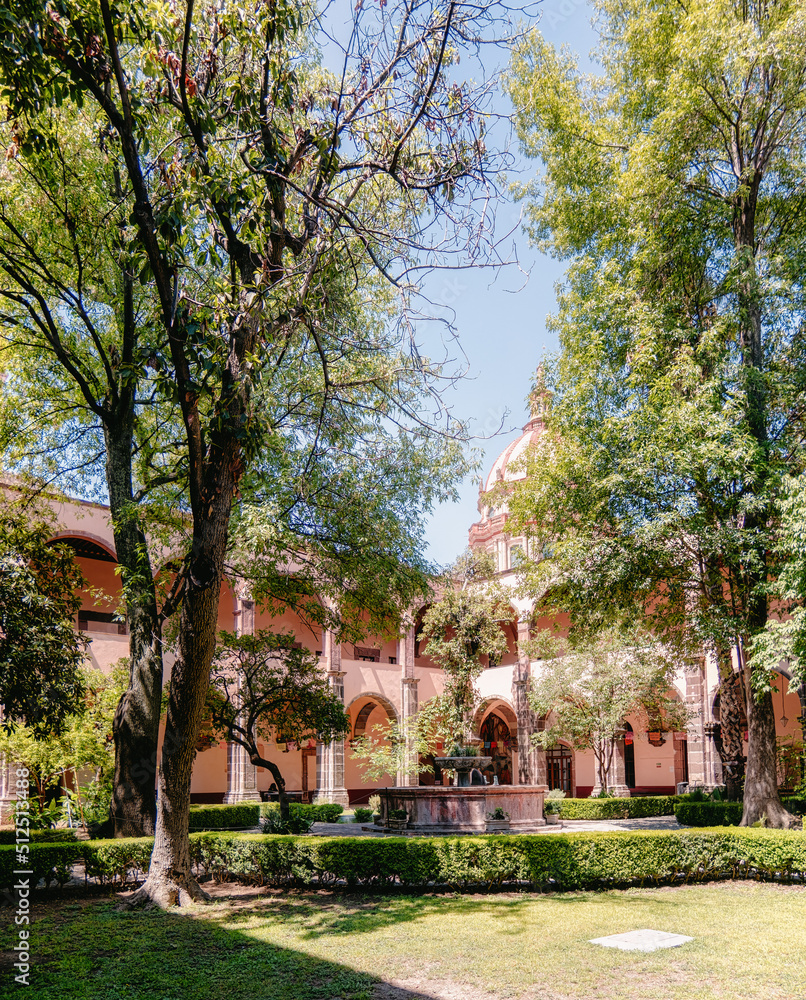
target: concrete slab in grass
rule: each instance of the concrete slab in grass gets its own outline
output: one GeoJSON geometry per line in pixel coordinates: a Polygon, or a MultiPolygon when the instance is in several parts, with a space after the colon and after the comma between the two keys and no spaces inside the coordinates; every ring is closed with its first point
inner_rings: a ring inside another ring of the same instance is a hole
{"type": "Polygon", "coordinates": [[[677,947],[694,940],[692,937],[649,929],[643,929],[590,940],[590,943],[626,951],[633,951],[652,952],[660,949],[677,947]]]}

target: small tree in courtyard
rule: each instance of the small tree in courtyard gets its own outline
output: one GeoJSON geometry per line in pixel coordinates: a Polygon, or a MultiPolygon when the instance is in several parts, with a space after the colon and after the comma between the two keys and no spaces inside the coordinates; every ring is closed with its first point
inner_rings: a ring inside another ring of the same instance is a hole
{"type": "Polygon", "coordinates": [[[260,631],[253,635],[240,635],[224,632],[213,663],[210,693],[208,697],[214,727],[225,739],[244,747],[253,765],[269,770],[277,787],[282,821],[287,822],[289,814],[285,780],[279,766],[260,751],[259,742],[293,743],[300,746],[312,739],[327,743],[345,734],[349,728],[349,721],[341,702],[332,691],[313,653],[297,646],[294,635],[260,631]]]}
{"type": "Polygon", "coordinates": [[[618,742],[624,735],[624,723],[628,715],[643,715],[650,729],[654,726],[675,729],[683,728],[685,717],[683,706],[667,694],[674,672],[673,663],[650,637],[634,634],[627,636],[619,630],[611,629],[603,632],[594,640],[572,649],[551,634],[543,633],[531,641],[533,651],[549,658],[544,660],[530,692],[531,706],[538,715],[546,717],[546,727],[531,736],[535,745],[547,750],[561,739],[568,740],[576,750],[591,750],[595,757],[598,782],[605,794],[608,790],[610,770],[618,742]]]}
{"type": "Polygon", "coordinates": [[[445,683],[441,701],[442,713],[452,741],[459,744],[469,736],[470,713],[478,698],[476,682],[485,668],[484,657],[491,665],[500,661],[507,652],[508,644],[502,626],[514,620],[508,594],[499,584],[490,581],[495,571],[489,554],[468,550],[444,575],[442,597],[429,608],[424,616],[420,640],[426,640],[424,653],[444,670],[445,683]]]}

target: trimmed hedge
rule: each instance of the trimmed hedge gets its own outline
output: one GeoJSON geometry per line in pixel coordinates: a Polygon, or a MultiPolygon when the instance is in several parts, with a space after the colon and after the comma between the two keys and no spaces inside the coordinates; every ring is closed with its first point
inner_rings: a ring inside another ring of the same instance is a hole
{"type": "Polygon", "coordinates": [[[189,830],[247,829],[257,827],[259,823],[261,803],[240,803],[231,805],[216,805],[192,806],[190,810],[189,830]]]}
{"type": "Polygon", "coordinates": [[[641,818],[656,816],[672,815],[675,810],[675,804],[680,800],[675,796],[642,796],[630,798],[595,798],[577,799],[569,798],[558,800],[561,818],[569,820],[599,820],[641,818]]]}
{"type": "MultiPolygon", "coordinates": [[[[736,826],[740,823],[743,811],[743,802],[681,801],[675,807],[675,815],[680,825],[699,827],[728,826],[736,826]]],[[[784,807],[793,814],[801,816],[806,815],[806,799],[798,797],[791,797],[782,799],[784,807]]]]}
{"type": "Polygon", "coordinates": [[[683,801],[678,803],[674,810],[676,818],[681,825],[696,827],[736,826],[740,823],[743,811],[743,806],[742,802],[683,801]]]}
{"type": "MultiPolygon", "coordinates": [[[[317,822],[338,823],[344,810],[342,805],[331,803],[308,804],[300,803],[290,803],[289,810],[289,816],[303,818],[311,823],[317,822]]],[[[279,813],[279,803],[274,802],[260,804],[259,808],[261,817],[267,816],[274,813],[279,813]]]]}
{"type": "MultiPolygon", "coordinates": [[[[33,829],[28,832],[28,838],[29,842],[55,842],[74,841],[76,838],[75,830],[67,828],[62,828],[58,829],[33,829]]],[[[17,836],[15,829],[0,829],[0,845],[16,844],[17,836]]]]}
{"type": "MultiPolygon", "coordinates": [[[[228,805],[191,806],[189,829],[192,831],[246,829],[257,828],[260,824],[260,819],[269,815],[279,813],[279,803],[244,803],[228,805]]],[[[317,822],[338,822],[343,810],[341,805],[328,803],[316,804],[308,804],[292,802],[289,806],[290,817],[305,819],[310,823],[317,822]]]]}
{"type": "Polygon", "coordinates": [[[194,859],[202,871],[216,878],[277,886],[340,883],[349,886],[399,885],[419,888],[445,886],[458,890],[512,884],[538,889],[571,889],[642,884],[660,884],[748,877],[802,881],[806,875],[806,836],[800,832],[756,829],[733,830],[588,833],[548,836],[505,836],[449,838],[263,838],[253,835],[202,835],[194,842],[194,859]]]}
{"type": "Polygon", "coordinates": [[[82,849],[88,842],[68,841],[55,843],[41,842],[32,842],[27,853],[18,856],[16,847],[12,845],[0,846],[0,892],[12,892],[12,888],[18,880],[27,878],[32,889],[43,879],[47,888],[53,883],[60,886],[69,881],[71,867],[82,860],[82,849]],[[30,876],[15,874],[15,869],[33,872],[30,876]]]}
{"type": "MultiPolygon", "coordinates": [[[[229,833],[192,833],[191,856],[199,874],[260,885],[312,885],[448,887],[457,891],[505,885],[541,890],[663,884],[731,878],[748,878],[802,881],[806,878],[806,836],[803,832],[740,828],[687,831],[623,832],[435,838],[318,838],[229,833]]],[[[153,843],[151,838],[30,845],[30,860],[35,879],[62,884],[69,876],[69,866],[84,861],[88,877],[104,882],[125,882],[145,876],[153,843]]],[[[0,889],[10,889],[14,882],[15,852],[12,846],[0,847],[0,889]]]]}

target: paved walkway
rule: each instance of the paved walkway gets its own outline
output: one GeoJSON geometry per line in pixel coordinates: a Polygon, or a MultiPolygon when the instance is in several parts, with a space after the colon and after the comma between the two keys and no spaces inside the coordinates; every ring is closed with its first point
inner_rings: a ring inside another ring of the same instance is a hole
{"type": "MultiPolygon", "coordinates": [[[[664,816],[635,819],[589,821],[591,820],[566,820],[560,825],[546,826],[537,832],[544,834],[579,832],[599,832],[623,830],[678,830],[682,829],[674,816],[664,816]]],[[[369,836],[380,837],[388,835],[356,822],[328,823],[313,823],[311,834],[322,836],[369,836]]]]}

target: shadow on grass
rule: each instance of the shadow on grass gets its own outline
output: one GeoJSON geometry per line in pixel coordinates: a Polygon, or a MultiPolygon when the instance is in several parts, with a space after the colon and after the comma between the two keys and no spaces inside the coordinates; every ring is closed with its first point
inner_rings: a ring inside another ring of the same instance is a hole
{"type": "Polygon", "coordinates": [[[313,939],[323,934],[338,936],[375,932],[381,928],[415,922],[444,914],[446,900],[450,900],[451,914],[455,917],[466,915],[482,922],[486,920],[509,921],[515,933],[529,929],[528,912],[538,900],[549,909],[558,911],[552,919],[564,919],[560,911],[581,906],[595,906],[598,899],[610,908],[617,907],[623,910],[632,927],[642,910],[651,910],[656,918],[658,908],[677,908],[681,904],[674,898],[645,897],[620,890],[606,890],[601,892],[585,891],[550,894],[525,894],[516,898],[507,898],[500,895],[435,896],[369,895],[336,893],[325,899],[322,894],[302,892],[278,898],[275,906],[262,915],[269,922],[296,921],[301,939],[313,939]]]}
{"type": "MultiPolygon", "coordinates": [[[[263,927],[276,939],[293,933],[298,913],[265,894],[240,894],[232,899],[221,891],[211,905],[182,910],[123,913],[116,910],[117,899],[80,898],[39,907],[31,926],[29,984],[21,994],[13,969],[15,929],[5,923],[0,939],[0,999],[25,996],[27,1000],[224,1000],[437,1000],[431,993],[399,988],[377,976],[260,938],[263,927]]],[[[329,932],[325,925],[317,934],[329,932]]]]}

